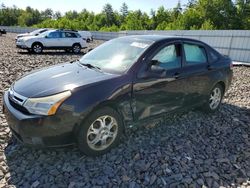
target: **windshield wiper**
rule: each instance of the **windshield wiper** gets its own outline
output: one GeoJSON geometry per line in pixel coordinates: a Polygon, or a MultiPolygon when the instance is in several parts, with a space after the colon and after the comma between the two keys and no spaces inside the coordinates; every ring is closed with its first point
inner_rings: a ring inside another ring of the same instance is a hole
{"type": "Polygon", "coordinates": [[[81,63],[81,65],[86,66],[88,68],[92,69],[96,69],[101,70],[101,68],[97,66],[91,65],[93,64],[90,64],[86,63],[88,64],[81,63]]]}

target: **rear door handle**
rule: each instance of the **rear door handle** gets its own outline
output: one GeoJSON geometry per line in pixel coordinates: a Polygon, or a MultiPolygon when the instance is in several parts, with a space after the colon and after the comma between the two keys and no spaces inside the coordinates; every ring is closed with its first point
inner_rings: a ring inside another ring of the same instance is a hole
{"type": "Polygon", "coordinates": [[[213,66],[209,65],[207,67],[208,70],[213,70],[215,68],[213,66]]]}

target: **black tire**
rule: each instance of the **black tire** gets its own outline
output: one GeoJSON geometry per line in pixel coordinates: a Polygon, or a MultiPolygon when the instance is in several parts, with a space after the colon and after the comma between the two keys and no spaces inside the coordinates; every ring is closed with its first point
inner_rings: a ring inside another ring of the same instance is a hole
{"type": "Polygon", "coordinates": [[[224,95],[224,89],[221,84],[216,84],[212,89],[210,92],[210,94],[208,95],[206,103],[203,106],[203,110],[206,112],[210,112],[208,113],[215,112],[220,106],[221,102],[224,95]],[[220,92],[219,93],[220,96],[214,98],[217,98],[217,100],[213,100],[217,102],[214,102],[214,106],[212,103],[212,96],[215,96],[216,92],[220,92]]]}
{"type": "Polygon", "coordinates": [[[72,47],[72,52],[76,54],[80,53],[81,52],[81,48],[80,44],[74,44],[72,47]]]}
{"type": "Polygon", "coordinates": [[[123,124],[121,118],[117,112],[111,108],[107,107],[103,107],[89,115],[86,120],[85,120],[81,126],[77,136],[78,146],[81,152],[82,152],[87,155],[92,156],[96,156],[101,155],[107,152],[112,148],[119,144],[123,131],[123,124]],[[114,137],[107,136],[110,134],[106,134],[105,129],[109,130],[108,126],[106,124],[107,122],[112,127],[109,132],[113,133],[114,137]],[[97,120],[103,120],[104,123],[105,121],[105,126],[101,126],[101,122],[97,120]],[[113,124],[110,122],[113,117],[115,120],[113,124]],[[106,144],[104,147],[102,144],[104,139],[106,144]],[[94,144],[91,144],[96,141],[99,141],[94,144]]]}
{"type": "Polygon", "coordinates": [[[33,44],[32,47],[32,52],[38,54],[42,53],[43,51],[43,45],[41,43],[37,43],[37,42],[33,44]]]}
{"type": "Polygon", "coordinates": [[[86,41],[89,43],[90,41],[89,37],[86,41]]]}

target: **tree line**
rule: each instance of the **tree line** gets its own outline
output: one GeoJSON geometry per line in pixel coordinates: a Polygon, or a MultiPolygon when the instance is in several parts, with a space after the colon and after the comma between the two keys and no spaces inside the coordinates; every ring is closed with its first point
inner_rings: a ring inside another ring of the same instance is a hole
{"type": "Polygon", "coordinates": [[[102,31],[140,30],[200,30],[198,29],[207,30],[216,29],[220,30],[227,29],[250,29],[250,0],[189,0],[187,4],[181,6],[180,2],[172,9],[167,9],[162,6],[155,10],[151,10],[150,15],[140,10],[130,10],[126,3],[123,3],[119,11],[113,9],[111,4],[105,4],[101,13],[95,13],[84,9],[80,12],[74,11],[69,11],[62,15],[60,12],[55,12],[51,9],[47,9],[42,11],[28,7],[25,9],[21,9],[15,6],[11,7],[6,7],[3,3],[0,8],[0,25],[9,26],[21,26],[45,28],[60,28],[81,30],[102,31]]]}

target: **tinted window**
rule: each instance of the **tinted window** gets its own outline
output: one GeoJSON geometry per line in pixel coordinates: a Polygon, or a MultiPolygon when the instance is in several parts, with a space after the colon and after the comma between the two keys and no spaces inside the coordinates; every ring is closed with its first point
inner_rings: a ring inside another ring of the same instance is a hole
{"type": "Polygon", "coordinates": [[[166,69],[172,69],[177,68],[181,66],[181,57],[179,52],[180,46],[181,45],[175,44],[171,44],[173,45],[169,45],[160,50],[153,58],[153,60],[155,60],[159,61],[159,66],[160,66],[166,69]]]}
{"type": "Polygon", "coordinates": [[[64,32],[63,35],[63,37],[70,38],[77,38],[77,35],[74,33],[68,32],[64,32]]]}
{"type": "Polygon", "coordinates": [[[192,44],[184,44],[184,48],[186,60],[187,65],[188,64],[197,64],[206,63],[207,61],[206,53],[204,48],[200,46],[192,44]]]}
{"type": "Polygon", "coordinates": [[[60,32],[51,32],[48,34],[48,38],[60,38],[60,32]]]}
{"type": "Polygon", "coordinates": [[[218,61],[219,57],[214,51],[210,50],[209,52],[211,59],[212,62],[214,62],[218,61]]]}

